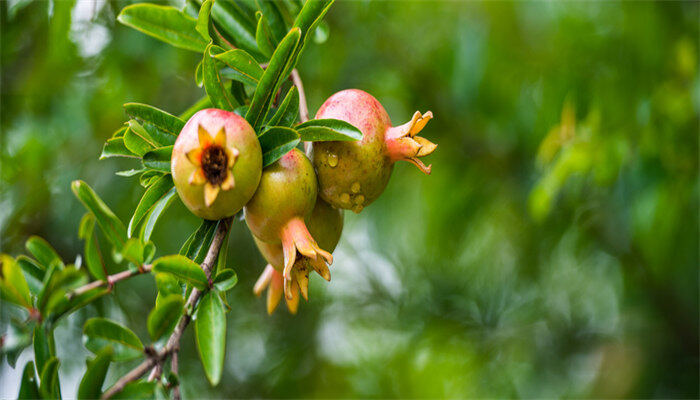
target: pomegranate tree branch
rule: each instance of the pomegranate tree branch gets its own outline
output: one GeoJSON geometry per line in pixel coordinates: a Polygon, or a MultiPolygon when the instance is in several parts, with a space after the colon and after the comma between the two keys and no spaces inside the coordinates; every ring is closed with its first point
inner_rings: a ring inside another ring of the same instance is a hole
{"type": "Polygon", "coordinates": [[[111,287],[114,283],[145,273],[150,272],[152,267],[150,264],[146,264],[139,270],[127,270],[108,276],[106,280],[99,280],[91,282],[83,286],[77,288],[68,294],[69,298],[83,294],[93,289],[105,286],[111,287]]]}
{"type": "Polygon", "coordinates": [[[309,120],[309,113],[304,90],[303,83],[299,74],[297,70],[293,68],[291,75],[293,83],[297,88],[299,95],[299,115],[301,124],[309,120]]]}
{"type": "MultiPolygon", "coordinates": [[[[192,315],[198,302],[203,294],[207,290],[201,291],[194,287],[184,307],[185,313],[179,321],[164,347],[153,354],[147,354],[147,358],[143,362],[123,376],[108,390],[102,395],[102,399],[108,399],[123,390],[127,384],[138,379],[150,370],[166,361],[169,356],[173,355],[179,351],[180,341],[185,329],[192,319],[192,315]]],[[[232,217],[220,221],[217,230],[204,260],[201,264],[201,267],[205,273],[208,280],[210,280],[213,266],[214,266],[220,249],[226,237],[231,225],[232,217]]],[[[177,369],[177,361],[172,365],[177,369]]],[[[179,388],[178,390],[174,393],[179,394],[179,388]]]]}
{"type": "MultiPolygon", "coordinates": [[[[172,353],[171,360],[171,370],[176,376],[178,373],[178,352],[176,351],[172,353]]],[[[174,385],[173,390],[172,396],[173,400],[181,400],[181,392],[180,394],[179,379],[178,382],[174,385]]]]}

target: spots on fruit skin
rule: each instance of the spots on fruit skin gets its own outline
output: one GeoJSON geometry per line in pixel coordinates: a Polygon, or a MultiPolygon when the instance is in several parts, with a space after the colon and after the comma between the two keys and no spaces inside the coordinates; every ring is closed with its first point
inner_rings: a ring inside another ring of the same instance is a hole
{"type": "Polygon", "coordinates": [[[353,207],[352,210],[354,213],[358,214],[363,210],[363,206],[358,204],[353,207]]]}
{"type": "Polygon", "coordinates": [[[329,166],[333,168],[337,166],[338,164],[338,155],[336,154],[329,154],[328,157],[328,162],[329,166]]]}
{"type": "Polygon", "coordinates": [[[359,193],[361,186],[359,182],[354,182],[351,187],[351,191],[354,193],[359,193]]]}
{"type": "Polygon", "coordinates": [[[365,199],[363,195],[360,194],[360,195],[355,196],[354,201],[355,204],[357,205],[361,205],[363,204],[365,199]]]}
{"type": "Polygon", "coordinates": [[[340,199],[342,203],[349,203],[350,199],[350,195],[347,193],[343,193],[340,195],[340,199]]]}

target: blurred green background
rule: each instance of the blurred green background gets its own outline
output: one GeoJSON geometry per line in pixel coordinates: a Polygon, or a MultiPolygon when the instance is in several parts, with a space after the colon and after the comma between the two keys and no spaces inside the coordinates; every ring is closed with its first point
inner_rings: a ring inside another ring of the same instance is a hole
{"type": "MultiPolygon", "coordinates": [[[[243,223],[234,225],[229,258],[241,281],[231,293],[226,363],[221,385],[210,388],[198,361],[191,331],[184,336],[181,362],[184,397],[270,398],[617,397],[699,398],[698,327],[698,134],[700,106],[700,76],[698,72],[699,2],[496,2],[340,1],[329,12],[330,35],[325,43],[308,46],[299,65],[312,114],[331,93],[351,87],[367,90],[382,102],[396,124],[406,122],[416,109],[436,114],[423,133],[441,146],[427,161],[433,164],[432,176],[425,176],[407,163],[398,164],[385,195],[360,215],[348,213],[329,284],[313,278],[309,299],[292,318],[282,306],[269,318],[263,300],[253,297],[252,286],[264,265],[243,223]]],[[[29,234],[44,236],[70,261],[83,249],[76,232],[83,209],[68,187],[72,179],[85,179],[125,221],[143,192],[135,178],[116,177],[113,172],[133,167],[129,161],[98,159],[102,144],[125,119],[121,105],[128,101],[147,102],[177,115],[205,93],[193,83],[198,54],[172,48],[115,22],[117,12],[128,3],[117,1],[0,1],[2,24],[2,109],[0,156],[0,251],[18,255],[29,234]]],[[[64,320],[57,330],[63,394],[74,397],[86,355],[80,339],[83,321],[98,314],[129,324],[144,338],[146,317],[156,296],[152,277],[143,277],[118,285],[115,295],[64,320]]],[[[179,202],[153,234],[159,254],[175,253],[198,223],[179,202]]],[[[0,398],[16,396],[19,371],[0,365],[0,398]]],[[[128,362],[111,368],[108,382],[134,366],[128,362]]],[[[8,314],[3,305],[0,329],[6,331],[8,314]]],[[[32,355],[28,349],[18,360],[19,369],[32,355]]]]}

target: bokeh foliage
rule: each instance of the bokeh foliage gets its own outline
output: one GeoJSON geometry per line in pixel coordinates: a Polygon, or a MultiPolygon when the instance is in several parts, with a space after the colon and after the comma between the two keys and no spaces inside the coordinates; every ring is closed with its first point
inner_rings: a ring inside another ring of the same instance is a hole
{"type": "MultiPolygon", "coordinates": [[[[270,318],[249,290],[264,264],[243,224],[234,224],[228,256],[241,281],[229,297],[228,352],[220,386],[209,388],[193,348],[180,356],[185,397],[698,397],[698,130],[700,107],[698,4],[691,2],[369,2],[338,2],[327,16],[329,35],[325,43],[307,46],[299,65],[312,113],[330,93],[352,86],[369,91],[383,103],[396,123],[405,122],[416,109],[433,111],[436,117],[423,133],[440,145],[432,158],[433,174],[426,178],[406,164],[397,166],[387,192],[361,215],[346,214],[346,232],[337,250],[331,285],[312,282],[312,298],[293,318],[280,311],[270,318]]],[[[136,100],[178,113],[203,95],[192,79],[199,55],[170,47],[114,22],[125,2],[0,2],[2,25],[2,89],[0,218],[1,252],[18,253],[31,233],[46,237],[66,260],[83,250],[75,233],[83,211],[70,192],[70,181],[79,178],[89,183],[125,221],[143,189],[112,172],[129,168],[123,161],[97,161],[102,142],[124,121],[122,103],[136,100]]],[[[86,351],[78,339],[85,319],[101,315],[128,323],[142,338],[148,335],[145,316],[154,303],[155,284],[145,276],[117,287],[115,297],[74,315],[57,329],[64,397],[76,389],[86,351]]],[[[173,254],[198,222],[178,202],[153,236],[160,254],[173,254]]],[[[2,363],[2,397],[15,396],[9,390],[22,372],[2,363]]],[[[2,305],[2,334],[7,333],[9,308],[2,305]]]]}

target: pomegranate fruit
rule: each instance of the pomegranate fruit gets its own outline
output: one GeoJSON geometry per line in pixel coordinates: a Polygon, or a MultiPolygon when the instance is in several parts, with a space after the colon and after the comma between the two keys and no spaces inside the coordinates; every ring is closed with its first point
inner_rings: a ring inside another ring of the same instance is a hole
{"type": "Polygon", "coordinates": [[[256,238],[271,245],[281,245],[283,258],[282,275],[290,293],[292,282],[292,270],[298,254],[316,260],[319,256],[331,265],[333,256],[319,246],[307,228],[305,221],[311,214],[315,205],[318,191],[316,177],[310,161],[300,150],[294,148],[264,170],[257,191],[245,207],[245,219],[250,230],[256,238]]]}
{"type": "MultiPolygon", "coordinates": [[[[330,272],[324,259],[319,257],[313,258],[301,255],[296,258],[292,271],[292,279],[285,286],[282,273],[284,265],[283,247],[279,244],[270,244],[254,237],[255,242],[259,250],[268,263],[254,287],[254,293],[259,296],[267,287],[267,310],[270,315],[279,303],[284,289],[286,303],[290,312],[296,314],[299,302],[299,292],[308,302],[308,293],[309,271],[313,270],[330,282],[330,272]]],[[[343,227],[343,210],[335,209],[319,197],[311,214],[306,220],[306,224],[310,233],[317,241],[320,247],[332,253],[340,238],[343,227]]]]}
{"type": "Polygon", "coordinates": [[[422,137],[416,136],[433,116],[430,110],[424,114],[416,112],[410,121],[402,125],[393,127],[390,118],[381,104],[371,95],[361,90],[349,89],[334,94],[325,101],[316,114],[316,119],[330,118],[343,120],[357,127],[363,134],[362,140],[353,142],[349,141],[314,142],[310,152],[311,158],[318,177],[320,197],[336,208],[350,209],[357,213],[375,200],[385,189],[396,161],[404,160],[413,163],[424,173],[430,174],[432,166],[426,166],[419,158],[431,154],[437,145],[422,137]]]}
{"type": "Polygon", "coordinates": [[[262,157],[261,148],[255,132],[246,120],[234,113],[217,109],[204,109],[193,115],[184,126],[174,145],[171,160],[171,170],[175,186],[180,197],[189,210],[199,217],[211,220],[216,220],[231,216],[241,210],[254,194],[262,175],[262,157]]]}

